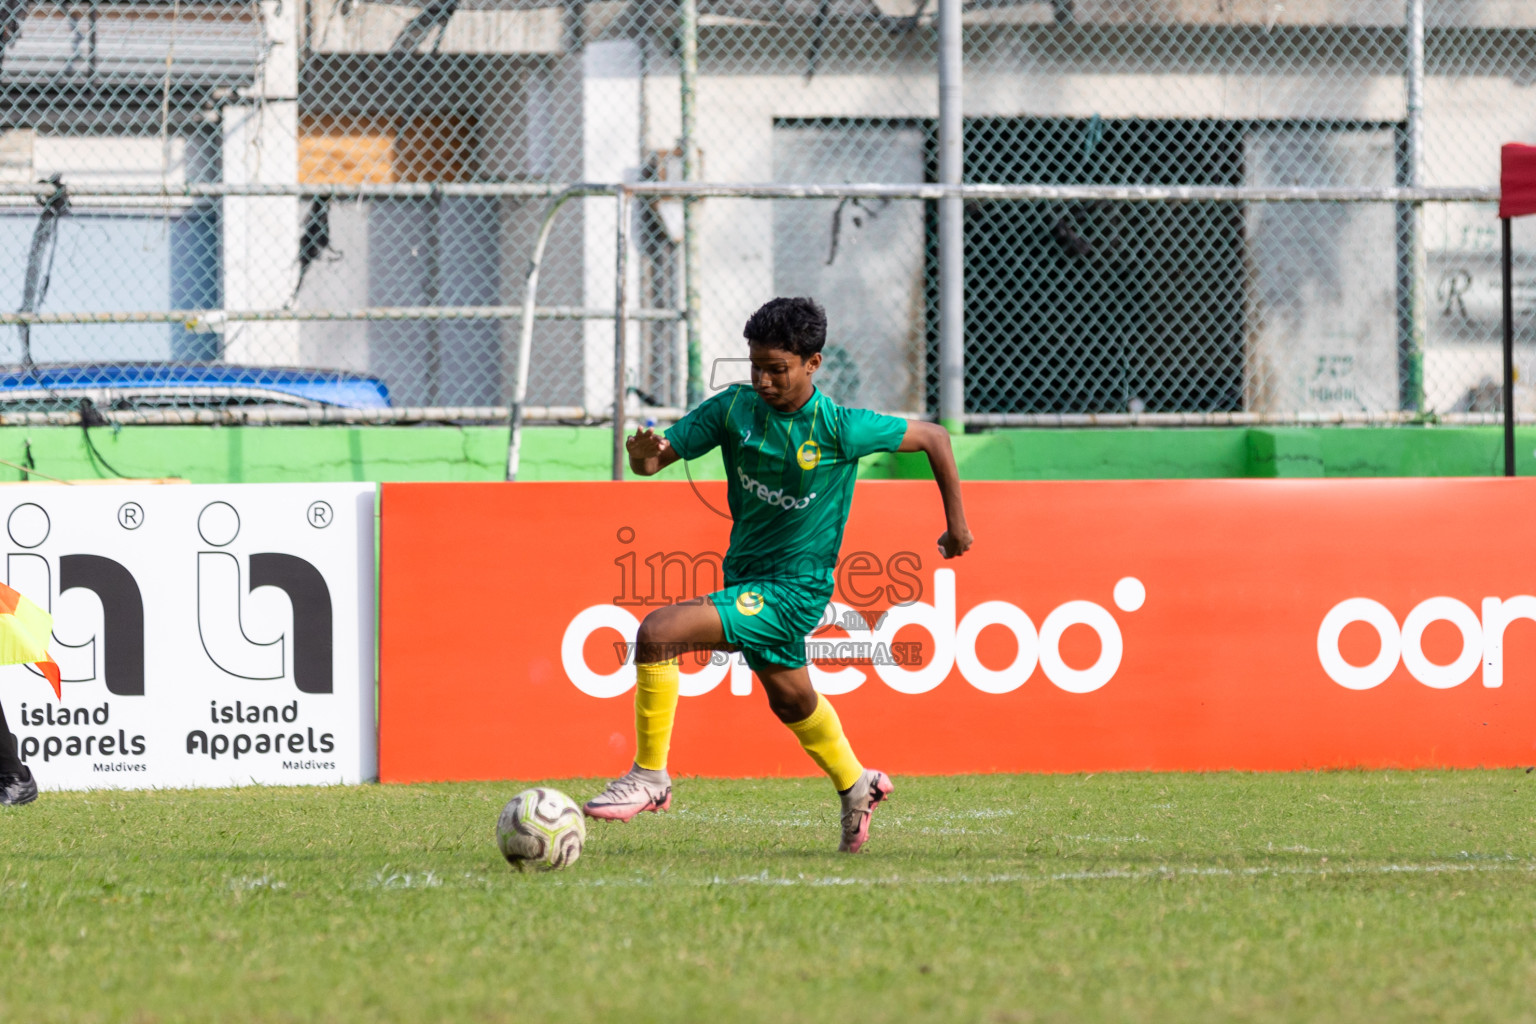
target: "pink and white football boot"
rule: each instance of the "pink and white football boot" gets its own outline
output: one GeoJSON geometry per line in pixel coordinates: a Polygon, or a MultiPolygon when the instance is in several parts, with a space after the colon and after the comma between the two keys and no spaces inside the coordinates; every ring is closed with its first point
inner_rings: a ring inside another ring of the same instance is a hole
{"type": "Polygon", "coordinates": [[[842,803],[840,852],[857,853],[868,840],[872,811],[877,804],[891,795],[894,787],[890,779],[885,773],[875,770],[866,769],[858,781],[847,790],[839,793],[842,803]]]}
{"type": "Polygon", "coordinates": [[[668,810],[672,799],[670,778],[665,769],[653,770],[632,766],[631,770],[608,784],[604,791],[587,802],[582,809],[587,816],[599,819],[627,822],[641,812],[668,810]]]}

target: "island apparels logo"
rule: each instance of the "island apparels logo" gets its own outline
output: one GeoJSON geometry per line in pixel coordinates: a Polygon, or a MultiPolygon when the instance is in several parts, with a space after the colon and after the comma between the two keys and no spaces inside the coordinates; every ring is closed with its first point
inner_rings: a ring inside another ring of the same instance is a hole
{"type": "MultiPolygon", "coordinates": [[[[144,604],[138,582],[128,568],[111,558],[99,554],[73,553],[57,555],[58,596],[80,588],[92,592],[102,606],[101,636],[76,637],[77,643],[65,638],[74,635],[67,626],[56,622],[52,648],[63,682],[90,682],[102,677],[108,693],[118,696],[142,696],[145,691],[144,654],[144,604]]],[[[39,550],[53,532],[51,518],[39,504],[28,502],[16,506],[7,517],[7,532],[13,544],[24,550],[6,555],[7,584],[52,613],[55,605],[54,563],[39,550]]],[[[144,513],[136,503],[128,503],[119,510],[119,523],[132,523],[126,529],[136,529],[144,513]]]]}
{"type": "MultiPolygon", "coordinates": [[[[197,551],[197,632],[208,661],[226,676],[246,680],[291,680],[301,694],[333,693],[333,613],[329,589],[320,571],[309,561],[285,552],[256,552],[248,555],[243,573],[241,559],[228,548],[240,534],[240,515],[230,503],[220,501],[207,504],[197,519],[197,536],[210,549],[197,551]],[[245,598],[262,586],[282,591],[292,608],[292,628],[269,639],[251,640],[242,611],[245,598]]],[[[6,557],[7,583],[56,615],[52,647],[64,684],[100,681],[112,697],[139,698],[147,695],[145,662],[146,608],[143,593],[132,571],[118,560],[96,553],[48,554],[46,544],[53,532],[52,518],[40,504],[30,501],[16,506],[6,519],[7,534],[18,549],[6,557]],[[79,622],[59,613],[56,601],[77,588],[92,592],[101,605],[100,629],[81,634],[79,622]]],[[[145,736],[98,728],[113,724],[113,700],[91,707],[22,704],[17,723],[23,727],[71,729],[69,734],[20,736],[21,757],[137,757],[147,753],[145,736]]],[[[334,749],[333,736],[307,730],[266,738],[194,731],[187,736],[187,752],[217,757],[227,752],[322,753],[334,749]]],[[[260,705],[212,701],[209,707],[211,723],[297,723],[299,703],[260,705]]],[[[116,522],[123,531],[134,533],[146,522],[146,510],[131,500],[116,509],[116,522]]],[[[306,510],[306,521],[315,529],[328,528],[334,515],[328,503],[316,500],[306,510]]],[[[108,762],[99,771],[143,771],[142,763],[108,762]]]]}
{"type": "MultiPolygon", "coordinates": [[[[271,681],[291,676],[295,688],[306,695],[333,693],[333,609],[330,591],[321,572],[309,561],[285,552],[252,552],[244,569],[248,584],[243,585],[241,559],[229,548],[241,533],[241,518],[230,503],[217,500],[204,507],[197,520],[198,536],[211,548],[197,551],[197,621],[199,638],[208,660],[229,676],[244,680],[271,681]],[[269,640],[252,639],[247,630],[245,600],[261,587],[273,587],[286,595],[292,610],[292,636],[284,632],[269,640]]],[[[325,755],[334,751],[334,734],[299,726],[300,704],[248,704],[240,700],[224,704],[210,700],[209,723],[257,726],[241,731],[190,730],[186,738],[186,752],[216,759],[227,754],[236,759],[251,754],[325,755]]],[[[334,514],[327,502],[313,502],[305,514],[311,528],[328,529],[334,514]]],[[[284,762],[284,767],[332,769],[335,763],[327,762],[284,762]]]]}
{"type": "MultiPolygon", "coordinates": [[[[333,611],[329,589],[321,572],[305,559],[284,552],[259,552],[248,555],[247,585],[242,585],[241,559],[229,549],[241,531],[240,513],[227,502],[217,501],[205,506],[197,520],[198,535],[211,549],[197,552],[197,614],[199,638],[210,661],[230,676],[251,680],[280,680],[288,674],[290,636],[281,632],[271,640],[253,640],[246,632],[243,600],[260,587],[272,587],[286,594],[292,608],[292,681],[301,694],[333,693],[333,611]]],[[[323,529],[330,522],[331,510],[324,502],[311,504],[307,517],[312,526],[323,529]]]]}
{"type": "MultiPolygon", "coordinates": [[[[67,553],[56,556],[58,596],[79,589],[94,593],[102,608],[102,626],[99,635],[79,636],[57,622],[51,648],[64,684],[102,680],[108,693],[116,697],[139,698],[145,694],[144,639],[144,603],[136,578],[123,564],[106,556],[89,553],[67,553]]],[[[147,752],[146,736],[112,726],[113,702],[109,700],[90,707],[21,704],[16,722],[23,728],[70,729],[68,733],[38,735],[24,731],[19,736],[19,754],[24,761],[40,756],[45,763],[56,757],[135,758],[147,752]]],[[[40,551],[52,534],[52,521],[44,507],[28,501],[13,508],[5,522],[9,539],[20,551],[6,554],[7,584],[54,613],[56,562],[40,551]]],[[[134,529],[142,519],[142,508],[119,510],[120,525],[126,510],[134,529]]],[[[103,771],[115,770],[120,761],[97,761],[103,771]]],[[[138,762],[127,762],[132,770],[144,770],[138,762]]]]}

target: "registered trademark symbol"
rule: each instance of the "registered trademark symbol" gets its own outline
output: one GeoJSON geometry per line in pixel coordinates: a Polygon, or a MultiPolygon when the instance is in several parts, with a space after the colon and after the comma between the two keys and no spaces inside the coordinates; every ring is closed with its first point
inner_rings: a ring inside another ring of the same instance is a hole
{"type": "Polygon", "coordinates": [[[324,501],[315,501],[309,507],[306,514],[306,518],[310,526],[319,529],[323,529],[329,526],[333,518],[333,510],[331,505],[324,501]]]}
{"type": "Polygon", "coordinates": [[[130,501],[121,505],[117,512],[117,520],[120,526],[128,531],[136,530],[143,525],[145,514],[143,508],[139,503],[130,501]]]}

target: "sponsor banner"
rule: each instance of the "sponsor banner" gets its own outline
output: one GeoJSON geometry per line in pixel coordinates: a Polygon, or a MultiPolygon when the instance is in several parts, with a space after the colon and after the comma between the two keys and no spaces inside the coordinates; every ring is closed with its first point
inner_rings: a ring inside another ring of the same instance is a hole
{"type": "Polygon", "coordinates": [[[56,702],[48,683],[31,666],[0,667],[0,700],[25,760],[43,788],[207,786],[357,782],[376,776],[373,613],[375,488],[370,484],[217,486],[7,487],[0,491],[0,550],[8,584],[54,614],[53,655],[63,671],[63,702],[56,702]]]}
{"type": "MultiPolygon", "coordinates": [[[[1335,766],[1503,766],[1536,764],[1536,557],[1520,539],[1536,499],[1536,480],[967,482],[964,494],[977,545],[963,558],[944,562],[934,544],[944,524],[932,482],[862,481],[843,545],[834,597],[812,642],[814,684],[834,701],[863,762],[894,772],[1296,769],[1335,766]]],[[[716,588],[728,534],[723,484],[385,484],[382,509],[381,779],[398,781],[611,775],[626,769],[633,750],[631,642],[648,610],[716,588]]],[[[738,658],[686,659],[672,755],[673,772],[729,776],[815,773],[790,733],[770,715],[759,684],[738,658]]]]}

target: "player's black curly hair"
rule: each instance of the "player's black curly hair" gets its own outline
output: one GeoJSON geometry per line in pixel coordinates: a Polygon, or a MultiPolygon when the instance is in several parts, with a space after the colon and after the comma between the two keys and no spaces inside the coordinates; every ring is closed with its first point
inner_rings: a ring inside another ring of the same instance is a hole
{"type": "Polygon", "coordinates": [[[827,328],[827,319],[823,307],[813,299],[806,297],[778,297],[764,304],[749,318],[744,329],[744,335],[749,344],[762,345],[795,353],[804,359],[820,352],[825,344],[827,328]]]}

